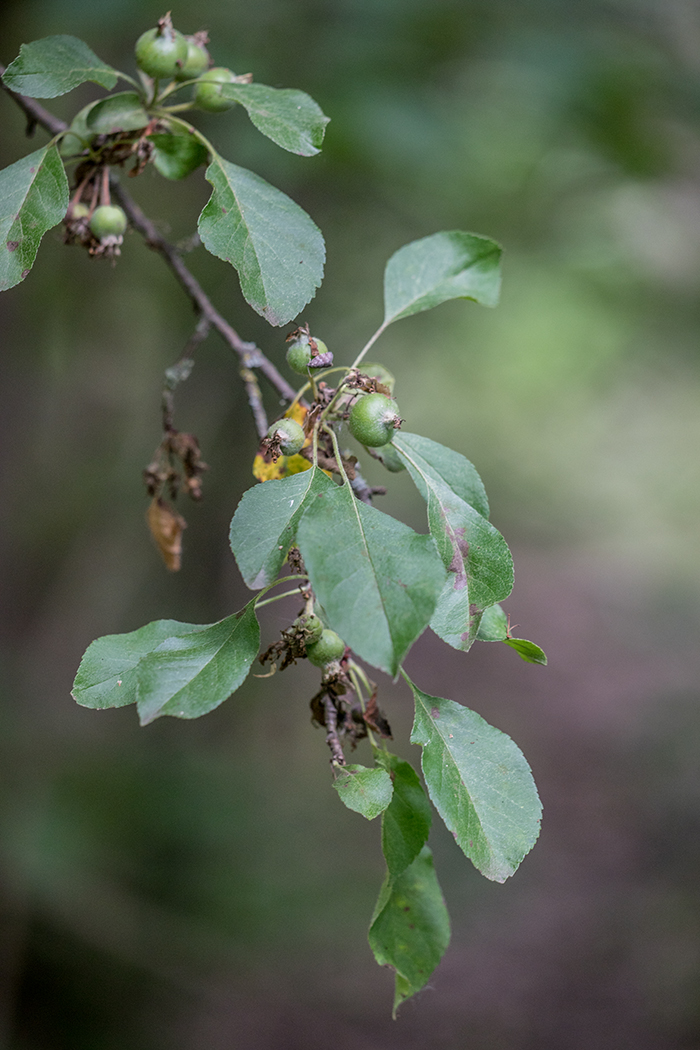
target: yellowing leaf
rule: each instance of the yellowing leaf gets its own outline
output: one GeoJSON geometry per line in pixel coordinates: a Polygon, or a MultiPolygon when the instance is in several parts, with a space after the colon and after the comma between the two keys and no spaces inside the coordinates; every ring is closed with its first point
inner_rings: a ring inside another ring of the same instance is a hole
{"type": "Polygon", "coordinates": [[[285,413],[285,418],[292,418],[301,425],[303,425],[307,414],[307,409],[298,402],[294,402],[285,413]]]}
{"type": "MultiPolygon", "coordinates": [[[[258,481],[277,480],[289,476],[301,473],[309,469],[313,464],[299,453],[292,456],[280,456],[274,463],[266,461],[263,455],[258,453],[254,459],[253,474],[258,481]]],[[[285,413],[284,418],[291,418],[303,426],[308,410],[296,401],[285,413]]],[[[311,445],[311,436],[306,441],[304,448],[311,445]]]]}
{"type": "Polygon", "coordinates": [[[269,480],[277,480],[291,475],[298,474],[311,468],[312,464],[299,454],[292,456],[280,456],[276,462],[266,462],[262,455],[256,454],[253,466],[253,473],[257,480],[263,482],[269,480]]]}

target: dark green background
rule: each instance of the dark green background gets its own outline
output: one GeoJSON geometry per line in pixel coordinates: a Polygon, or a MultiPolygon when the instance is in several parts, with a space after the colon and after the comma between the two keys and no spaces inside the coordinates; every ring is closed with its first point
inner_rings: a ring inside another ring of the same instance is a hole
{"type": "MultiPolygon", "coordinates": [[[[132,709],[98,713],[76,708],[68,693],[81,654],[92,638],[162,617],[210,623],[248,600],[227,545],[228,522],[250,476],[256,441],[233,357],[213,335],[199,351],[193,376],[177,395],[176,426],[197,433],[209,465],[203,505],[186,507],[185,566],[177,577],[164,572],[146,531],[140,473],[158,442],[161,372],[178,357],[192,327],[190,308],[162,262],[129,233],[115,269],[62,246],[58,230],[47,234],[31,277],[2,298],[2,630],[0,656],[0,1045],[16,1050],[422,1049],[528,1050],[690,1050],[700,1044],[700,828],[698,634],[700,144],[698,140],[700,13],[689,0],[369,0],[175,5],[173,19],[185,33],[208,27],[214,60],[269,84],[306,90],[332,119],[321,157],[306,160],[284,153],[252,130],[242,111],[200,120],[225,157],[257,171],[308,209],[327,237],[325,286],[302,317],[348,363],[380,320],[384,261],[401,244],[440,229],[470,229],[505,244],[503,300],[496,311],[458,302],[393,326],[371,354],[395,372],[405,427],[460,449],[477,464],[491,498],[494,521],[514,548],[517,588],[506,606],[519,633],[545,647],[550,667],[527,666],[507,647],[480,644],[465,657],[424,635],[407,661],[421,688],[468,704],[518,741],[532,765],[546,807],[542,838],[517,875],[502,887],[483,881],[438,827],[431,839],[454,926],[452,946],[426,991],[390,1022],[391,976],[374,966],[364,935],[382,877],[378,827],[345,810],[331,788],[324,734],[309,725],[308,699],[317,688],[318,673],[300,666],[271,681],[250,680],[226,705],[197,723],[163,719],[142,731],[132,709]]],[[[10,62],[23,42],[63,31],[80,36],[105,60],[132,72],[133,41],[164,12],[152,2],[25,0],[4,5],[0,60],[10,62]]],[[[173,240],[189,236],[209,190],[199,173],[176,185],[150,171],[128,187],[173,240]]],[[[243,303],[233,270],[199,250],[188,259],[221,311],[282,368],[285,330],[271,330],[243,303]]],[[[46,140],[25,141],[23,117],[5,95],[0,97],[0,157],[3,167],[46,140]]],[[[381,677],[381,696],[401,754],[412,759],[409,692],[381,677]]],[[[391,493],[381,505],[422,529],[424,510],[406,478],[389,476],[391,493]]],[[[297,607],[265,609],[263,636],[270,642],[297,607]]],[[[50,104],[64,118],[96,94],[88,86],[50,104]]]]}

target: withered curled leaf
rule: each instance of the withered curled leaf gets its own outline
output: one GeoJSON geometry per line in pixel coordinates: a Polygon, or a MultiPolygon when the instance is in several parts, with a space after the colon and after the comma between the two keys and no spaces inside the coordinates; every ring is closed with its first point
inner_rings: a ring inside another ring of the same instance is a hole
{"type": "Polygon", "coordinates": [[[153,499],[149,506],[146,517],[151,534],[157,545],[167,569],[172,572],[178,571],[181,566],[182,540],[182,532],[187,526],[186,522],[164,499],[153,499]]]}

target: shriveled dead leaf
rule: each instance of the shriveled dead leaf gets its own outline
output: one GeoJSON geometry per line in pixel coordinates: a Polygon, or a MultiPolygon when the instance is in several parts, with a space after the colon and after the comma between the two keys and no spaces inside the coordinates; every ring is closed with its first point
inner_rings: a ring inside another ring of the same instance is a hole
{"type": "Polygon", "coordinates": [[[161,499],[153,499],[149,506],[146,517],[151,534],[157,545],[167,569],[173,573],[181,568],[182,537],[183,530],[187,527],[186,521],[165,501],[161,499]]]}

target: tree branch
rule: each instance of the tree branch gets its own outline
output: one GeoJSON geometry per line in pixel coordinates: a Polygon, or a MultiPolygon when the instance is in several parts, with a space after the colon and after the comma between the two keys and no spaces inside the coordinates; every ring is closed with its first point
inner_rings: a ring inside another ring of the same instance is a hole
{"type": "Polygon", "coordinates": [[[332,696],[327,693],[324,703],[325,710],[326,742],[331,752],[331,763],[344,766],[346,762],[339,736],[337,726],[337,711],[332,696]]]}
{"type": "MultiPolygon", "coordinates": [[[[216,330],[230,348],[239,355],[241,366],[241,373],[253,414],[258,435],[263,438],[267,432],[267,420],[258,384],[252,369],[258,370],[282,398],[290,402],[294,400],[296,392],[254,342],[246,342],[215,308],[197,280],[185,264],[177,248],[166,240],[129,194],[116,180],[112,185],[112,194],[126,214],[131,224],[142,236],[147,246],[161,255],[174,273],[176,279],[190,299],[196,312],[212,328],[216,330]]],[[[11,91],[3,84],[3,88],[27,116],[29,135],[37,124],[53,135],[66,130],[67,125],[34,100],[11,91]]],[[[0,64],[0,77],[7,67],[0,64]]]]}

